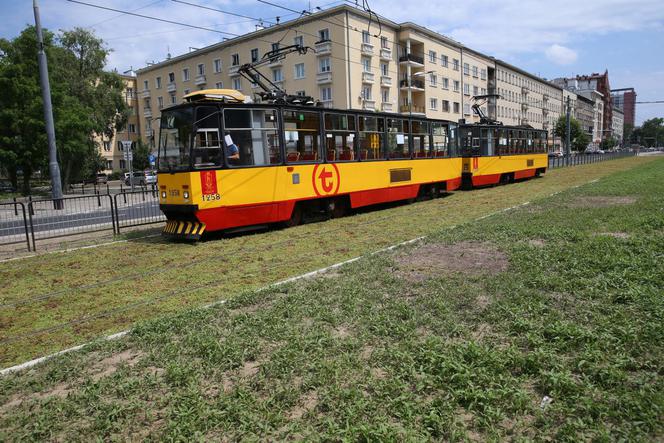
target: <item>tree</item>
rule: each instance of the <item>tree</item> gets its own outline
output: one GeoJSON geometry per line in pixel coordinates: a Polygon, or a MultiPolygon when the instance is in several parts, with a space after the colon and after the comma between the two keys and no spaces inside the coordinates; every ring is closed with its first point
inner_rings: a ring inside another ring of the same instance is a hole
{"type": "MultiPolygon", "coordinates": [[[[570,119],[570,133],[571,149],[575,151],[581,151],[585,150],[589,142],[589,136],[582,130],[580,122],[571,116],[570,119]]],[[[566,128],[567,130],[566,115],[560,116],[555,125],[554,134],[562,139],[564,144],[566,138],[566,128]]]]}
{"type": "MultiPolygon", "coordinates": [[[[49,30],[44,30],[44,46],[48,61],[58,157],[63,175],[63,185],[70,183],[73,179],[82,178],[88,173],[89,165],[94,164],[98,151],[95,141],[95,134],[111,134],[125,125],[129,110],[123,99],[124,83],[117,74],[102,71],[110,51],[104,47],[103,42],[88,31],[78,28],[71,31],[63,31],[58,39],[49,30]]],[[[0,39],[0,147],[0,161],[7,170],[10,179],[15,186],[22,175],[22,193],[27,194],[30,190],[30,179],[37,170],[48,170],[48,151],[43,118],[43,108],[37,60],[37,43],[35,27],[28,26],[13,40],[0,39]]]]}
{"type": "Polygon", "coordinates": [[[634,125],[633,125],[629,123],[624,123],[623,130],[623,145],[629,147],[629,146],[632,142],[632,137],[634,129],[634,125]]]}
{"type": "Polygon", "coordinates": [[[660,146],[664,143],[664,118],[655,118],[644,121],[640,129],[641,144],[648,147],[652,147],[657,145],[660,146]]]}
{"type": "Polygon", "coordinates": [[[133,154],[133,161],[132,165],[134,170],[144,170],[149,168],[150,166],[149,160],[150,150],[147,144],[140,140],[138,140],[134,149],[133,154]]]}

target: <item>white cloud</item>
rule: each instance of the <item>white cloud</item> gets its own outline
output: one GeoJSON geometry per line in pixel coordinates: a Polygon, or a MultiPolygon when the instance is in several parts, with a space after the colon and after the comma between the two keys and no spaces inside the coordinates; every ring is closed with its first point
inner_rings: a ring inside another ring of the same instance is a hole
{"type": "Polygon", "coordinates": [[[545,53],[548,59],[553,62],[560,65],[568,65],[573,63],[577,60],[578,56],[576,52],[569,48],[557,44],[553,44],[546,49],[545,53]]]}

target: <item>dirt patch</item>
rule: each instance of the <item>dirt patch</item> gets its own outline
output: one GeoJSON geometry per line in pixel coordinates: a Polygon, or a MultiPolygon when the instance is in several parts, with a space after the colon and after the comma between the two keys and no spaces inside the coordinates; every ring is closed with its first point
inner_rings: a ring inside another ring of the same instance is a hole
{"type": "Polygon", "coordinates": [[[597,208],[608,207],[618,205],[624,205],[631,204],[637,201],[637,197],[627,196],[580,196],[575,198],[568,203],[568,206],[574,208],[597,208]]]}
{"type": "Polygon", "coordinates": [[[363,360],[369,360],[372,355],[374,351],[374,347],[369,345],[366,346],[361,349],[360,354],[360,358],[363,360]]]}
{"type": "Polygon", "coordinates": [[[631,237],[630,234],[623,232],[599,232],[601,233],[596,233],[593,235],[598,236],[608,236],[620,239],[628,239],[631,237]]]}
{"type": "Polygon", "coordinates": [[[106,358],[98,362],[92,366],[92,373],[91,377],[95,382],[103,378],[112,375],[121,365],[125,364],[131,366],[135,365],[144,354],[139,351],[129,349],[106,358]]]}
{"type": "Polygon", "coordinates": [[[66,398],[72,390],[67,384],[58,384],[49,390],[25,395],[26,394],[15,394],[4,404],[0,406],[0,415],[4,414],[10,410],[23,404],[24,402],[34,400],[44,400],[53,397],[62,398],[66,398]]]}
{"type": "Polygon", "coordinates": [[[384,370],[380,368],[371,368],[371,374],[374,378],[381,379],[385,379],[387,376],[387,372],[384,370]]]}
{"type": "Polygon", "coordinates": [[[332,336],[335,338],[340,338],[342,339],[347,337],[351,334],[348,328],[344,326],[340,326],[332,330],[332,336]]]}
{"type": "Polygon", "coordinates": [[[420,282],[441,273],[452,272],[459,272],[469,274],[495,274],[506,271],[509,265],[507,255],[500,251],[491,244],[485,243],[464,241],[453,245],[437,244],[427,244],[395,257],[398,266],[397,275],[409,281],[420,282]]]}
{"type": "Polygon", "coordinates": [[[289,419],[299,419],[305,414],[315,409],[318,404],[318,395],[316,391],[310,391],[300,398],[297,405],[291,410],[288,414],[289,419]]]}
{"type": "Polygon", "coordinates": [[[545,246],[546,244],[546,242],[544,240],[540,239],[530,239],[527,243],[531,246],[540,248],[545,246]]]}
{"type": "Polygon", "coordinates": [[[259,363],[255,361],[250,361],[252,362],[245,362],[245,363],[241,369],[240,367],[239,374],[240,376],[246,378],[251,377],[257,374],[261,365],[259,363]]]}

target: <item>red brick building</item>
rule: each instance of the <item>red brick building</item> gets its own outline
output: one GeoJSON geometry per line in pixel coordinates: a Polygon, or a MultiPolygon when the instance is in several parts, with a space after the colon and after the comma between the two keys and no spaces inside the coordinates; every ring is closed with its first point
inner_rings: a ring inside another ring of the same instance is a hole
{"type": "Polygon", "coordinates": [[[611,94],[613,105],[616,108],[620,110],[624,113],[624,123],[627,124],[635,125],[635,111],[636,97],[637,95],[634,88],[623,88],[621,89],[615,89],[611,90],[611,94]]]}

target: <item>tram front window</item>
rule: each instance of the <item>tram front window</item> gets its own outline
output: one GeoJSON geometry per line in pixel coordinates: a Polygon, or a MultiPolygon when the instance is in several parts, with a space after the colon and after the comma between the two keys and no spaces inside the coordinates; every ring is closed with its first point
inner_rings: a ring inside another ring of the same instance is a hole
{"type": "Polygon", "coordinates": [[[185,108],[162,112],[162,116],[160,120],[160,130],[159,151],[158,170],[161,172],[169,172],[187,170],[190,166],[190,148],[193,120],[193,108],[185,108]]]}
{"type": "Polygon", "coordinates": [[[216,167],[220,167],[223,159],[221,151],[219,124],[219,112],[216,107],[206,106],[197,108],[196,115],[196,131],[192,156],[195,169],[203,169],[216,167]]]}

